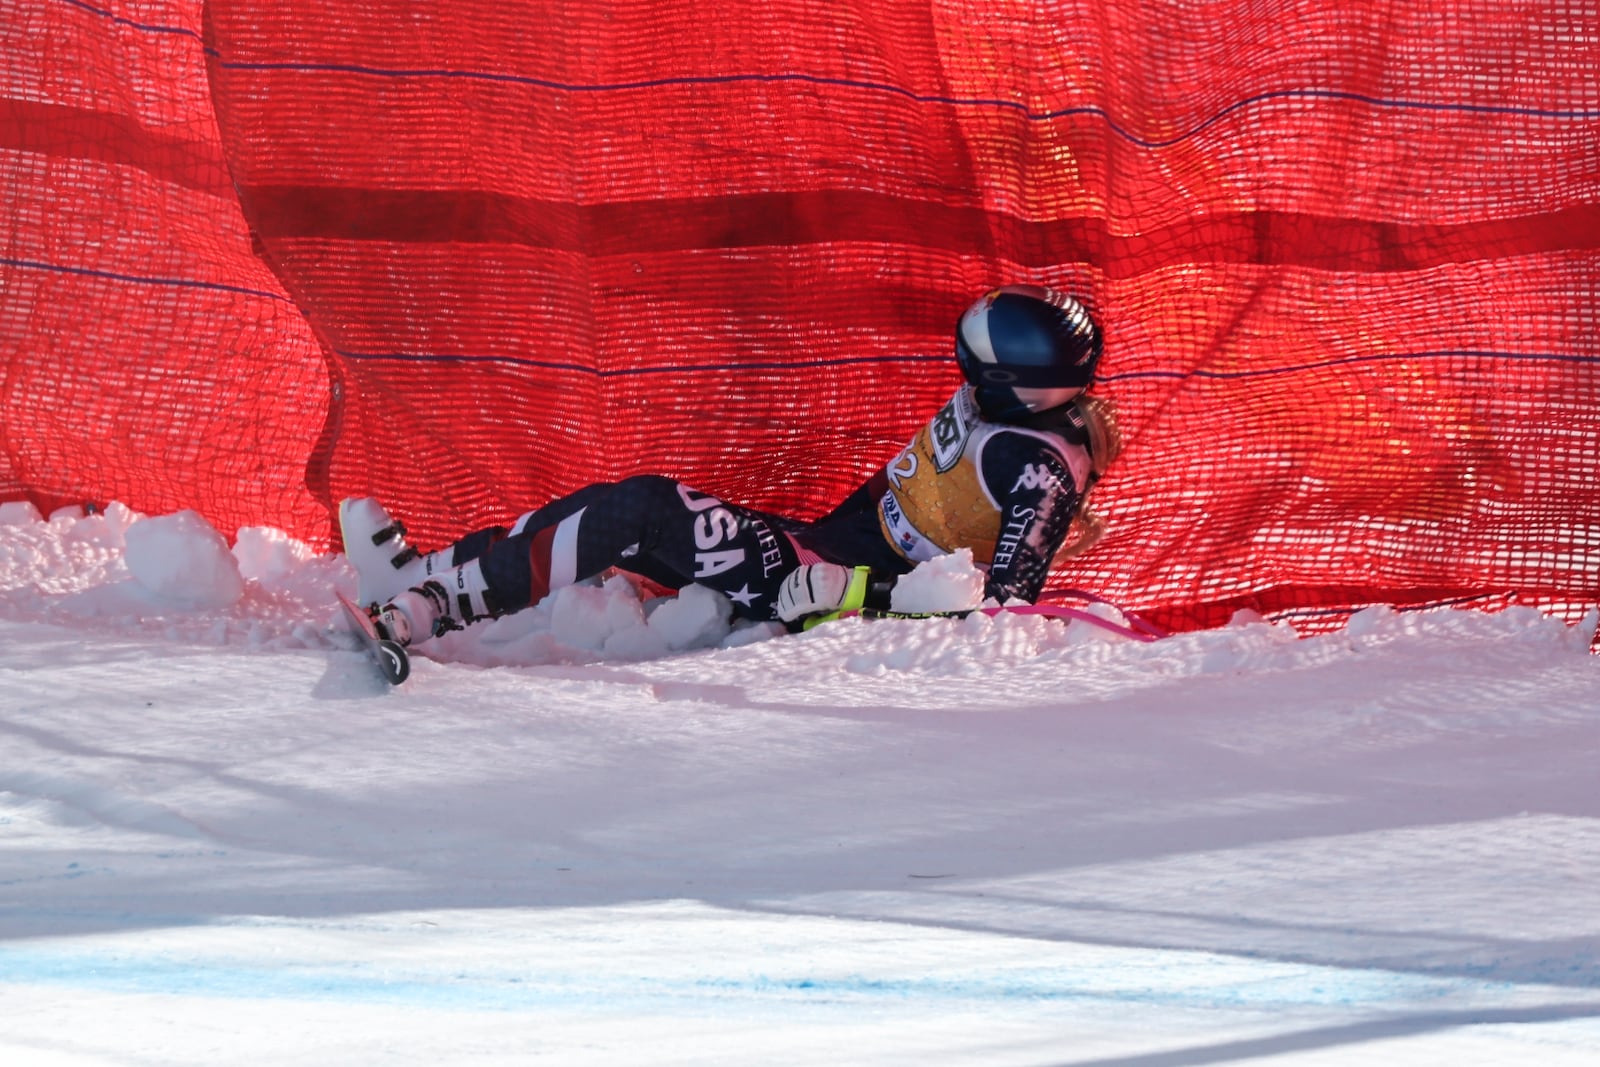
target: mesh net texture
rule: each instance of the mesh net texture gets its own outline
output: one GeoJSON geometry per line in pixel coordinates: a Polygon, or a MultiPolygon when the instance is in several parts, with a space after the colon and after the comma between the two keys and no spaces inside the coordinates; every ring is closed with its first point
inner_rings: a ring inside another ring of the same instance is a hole
{"type": "Polygon", "coordinates": [[[819,515],[897,450],[957,385],[951,330],[965,304],[992,285],[1026,280],[1069,289],[1092,307],[1108,338],[1097,392],[1117,402],[1125,449],[1094,496],[1107,532],[1092,552],[1057,566],[1052,589],[1088,588],[1177,628],[1217,625],[1246,607],[1315,631],[1368,604],[1530,604],[1573,621],[1600,599],[1600,312],[1600,0],[1415,5],[831,0],[485,3],[0,0],[0,167],[6,179],[0,315],[0,498],[123,500],[143,511],[195,506],[225,530],[264,522],[326,546],[331,502],[351,493],[380,495],[427,546],[596,480],[657,471],[737,501],[801,516],[819,515]]]}
{"type": "Polygon", "coordinates": [[[306,491],[304,440],[320,434],[328,410],[328,372],[308,326],[272,274],[253,252],[223,154],[207,87],[198,4],[135,4],[117,12],[58,0],[0,0],[0,499],[27,497],[49,509],[61,504],[120,500],[150,514],[195,507],[226,531],[267,521],[300,532],[326,527],[325,509],[306,491]]]}

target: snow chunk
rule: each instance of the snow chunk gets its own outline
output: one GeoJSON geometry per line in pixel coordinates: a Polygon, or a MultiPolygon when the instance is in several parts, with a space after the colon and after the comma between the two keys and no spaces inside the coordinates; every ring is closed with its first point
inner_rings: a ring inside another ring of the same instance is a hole
{"type": "Polygon", "coordinates": [[[1596,637],[1600,632],[1600,608],[1591,608],[1575,626],[1571,627],[1566,642],[1573,652],[1588,653],[1596,637]]]}
{"type": "Polygon", "coordinates": [[[683,650],[714,645],[729,635],[732,606],[727,597],[706,587],[692,584],[680,590],[677,596],[660,602],[649,615],[648,624],[651,630],[660,635],[670,650],[683,650]]]}
{"type": "Polygon", "coordinates": [[[238,564],[225,539],[198,512],[187,510],[134,523],[126,530],[126,564],[136,583],[163,600],[182,607],[201,610],[229,607],[240,599],[244,587],[238,564]]]}
{"type": "Polygon", "coordinates": [[[43,522],[43,516],[30,501],[12,501],[0,504],[0,527],[23,526],[43,522]]]}
{"type": "Polygon", "coordinates": [[[1345,628],[1347,634],[1353,638],[1359,638],[1376,636],[1392,629],[1398,615],[1392,607],[1385,605],[1375,605],[1356,612],[1349,619],[1345,628]]]}
{"type": "Polygon", "coordinates": [[[551,597],[550,629],[556,640],[570,647],[596,652],[604,651],[608,643],[617,633],[644,626],[643,609],[631,584],[618,576],[599,584],[584,582],[558,589],[551,597]]]}
{"type": "Polygon", "coordinates": [[[269,527],[246,527],[238,530],[233,551],[241,576],[247,580],[269,583],[278,581],[291,574],[303,563],[315,555],[308,546],[278,529],[269,527]]]}
{"type": "Polygon", "coordinates": [[[551,631],[556,640],[567,646],[606,654],[609,658],[628,659],[656,658],[669,652],[713,646],[729,635],[732,604],[721,594],[702,586],[688,585],[675,596],[652,602],[647,613],[631,581],[619,574],[599,585],[581,584],[558,590],[552,599],[551,631]]]}
{"type": "Polygon", "coordinates": [[[120,502],[113,502],[103,512],[85,515],[69,523],[63,523],[61,540],[63,544],[86,546],[91,549],[114,553],[124,551],[126,531],[144,517],[120,502]]]}
{"type": "Polygon", "coordinates": [[[915,613],[959,611],[977,608],[982,603],[985,574],[975,566],[970,548],[961,548],[952,553],[920,563],[909,573],[899,578],[891,593],[891,609],[898,612],[915,613]]]}

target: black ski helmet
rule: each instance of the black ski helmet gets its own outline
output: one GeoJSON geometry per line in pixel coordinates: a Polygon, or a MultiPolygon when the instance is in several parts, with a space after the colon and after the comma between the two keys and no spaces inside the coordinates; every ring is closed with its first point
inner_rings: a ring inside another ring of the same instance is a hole
{"type": "Polygon", "coordinates": [[[1008,285],[986,293],[962,314],[956,329],[957,360],[967,381],[974,386],[979,407],[986,417],[1003,421],[1059,407],[1091,385],[1102,347],[1101,333],[1082,304],[1066,294],[1038,285],[1008,285]]]}

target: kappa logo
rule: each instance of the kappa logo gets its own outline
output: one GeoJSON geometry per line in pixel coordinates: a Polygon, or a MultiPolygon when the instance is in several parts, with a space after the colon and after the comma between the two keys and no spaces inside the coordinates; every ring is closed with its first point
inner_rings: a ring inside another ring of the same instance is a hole
{"type": "Polygon", "coordinates": [[[1044,464],[1035,464],[1025,466],[1017,482],[1012,488],[1012,492],[1022,489],[1034,490],[1053,487],[1059,484],[1055,474],[1044,464]]]}

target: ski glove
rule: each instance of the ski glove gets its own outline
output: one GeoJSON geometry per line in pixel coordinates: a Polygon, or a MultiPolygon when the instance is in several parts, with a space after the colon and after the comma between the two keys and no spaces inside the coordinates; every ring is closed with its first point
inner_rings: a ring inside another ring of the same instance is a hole
{"type": "Polygon", "coordinates": [[[820,562],[799,566],[785,578],[777,598],[777,614],[783,621],[792,622],[806,616],[855,610],[860,609],[865,602],[871,571],[866,567],[848,568],[834,563],[820,562]]]}

